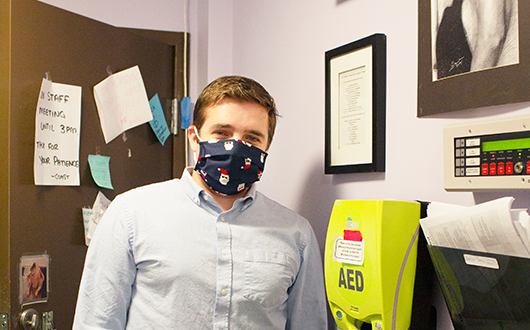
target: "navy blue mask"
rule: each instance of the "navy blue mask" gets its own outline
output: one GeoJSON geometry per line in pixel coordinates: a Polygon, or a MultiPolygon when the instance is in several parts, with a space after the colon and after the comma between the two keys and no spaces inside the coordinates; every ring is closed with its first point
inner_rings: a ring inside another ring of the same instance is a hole
{"type": "Polygon", "coordinates": [[[205,183],[213,190],[224,195],[233,195],[241,192],[250,187],[254,182],[259,181],[263,172],[267,153],[256,147],[241,140],[233,139],[228,140],[208,141],[199,141],[199,155],[194,170],[198,171],[205,183]]]}

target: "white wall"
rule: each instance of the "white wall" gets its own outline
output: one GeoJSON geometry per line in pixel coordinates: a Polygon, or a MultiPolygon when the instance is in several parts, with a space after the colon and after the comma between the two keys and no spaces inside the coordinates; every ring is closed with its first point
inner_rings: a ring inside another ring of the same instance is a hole
{"type": "Polygon", "coordinates": [[[184,1],[166,0],[147,1],[141,0],[93,0],[89,1],[75,0],[39,0],[39,1],[88,17],[116,26],[123,27],[139,28],[172,31],[184,31],[183,14],[184,1]]]}
{"type": "MultiPolygon", "coordinates": [[[[482,119],[530,113],[530,103],[526,103],[462,111],[420,119],[416,117],[417,105],[417,63],[418,1],[372,0],[272,0],[262,1],[232,0],[233,4],[233,73],[249,76],[261,82],[275,98],[282,116],[270,152],[260,190],[308,218],[316,232],[322,248],[334,199],[388,199],[437,201],[468,206],[506,195],[516,196],[515,206],[530,208],[530,193],[492,193],[446,192],[443,186],[442,128],[449,124],[482,119]],[[324,175],[324,52],[377,32],[387,34],[387,89],[386,172],[382,174],[356,174],[324,175]]],[[[453,329],[443,299],[437,289],[434,300],[439,312],[438,329],[453,329]]],[[[209,53],[210,58],[223,57],[221,50],[219,54],[209,53]]],[[[213,63],[209,61],[209,69],[214,70],[213,63]]]]}
{"type": "MultiPolygon", "coordinates": [[[[524,103],[462,111],[420,119],[416,117],[417,77],[417,1],[372,0],[269,0],[265,1],[233,0],[196,0],[189,3],[191,41],[191,79],[190,94],[193,100],[205,85],[216,77],[227,74],[239,74],[254,78],[263,84],[275,98],[282,116],[270,152],[264,177],[258,188],[272,198],[299,212],[311,222],[321,245],[324,245],[327,224],[334,199],[388,199],[437,201],[462,205],[471,205],[507,195],[516,196],[515,207],[530,207],[530,192],[501,193],[446,192],[443,187],[442,154],[442,130],[445,125],[466,121],[530,113],[530,103],[524,103]],[[379,174],[356,174],[324,175],[324,52],[377,32],[387,34],[387,89],[386,172],[379,174]]],[[[92,1],[88,4],[80,0],[46,0],[45,2],[118,26],[183,31],[182,15],[183,1],[161,0],[152,1],[102,0],[92,1]]],[[[439,321],[439,329],[452,329],[447,315],[439,321]]]]}
{"type": "Polygon", "coordinates": [[[374,199],[433,200],[466,205],[473,205],[476,199],[483,201],[496,194],[473,194],[469,192],[445,192],[443,188],[442,157],[442,128],[447,124],[490,117],[529,113],[528,103],[458,112],[435,117],[418,119],[416,115],[417,79],[417,1],[378,1],[377,5],[368,0],[333,1],[283,0],[256,1],[234,0],[234,31],[233,64],[234,72],[252,77],[263,83],[274,96],[283,115],[260,188],[289,206],[299,211],[316,223],[326,222],[335,198],[358,199],[374,199]],[[385,174],[356,174],[324,175],[324,51],[331,49],[369,35],[377,32],[386,33],[388,42],[387,97],[387,160],[385,174]]]}
{"type": "MultiPolygon", "coordinates": [[[[263,83],[275,97],[282,116],[271,151],[263,181],[259,186],[263,191],[303,214],[319,229],[326,225],[334,199],[374,199],[431,200],[466,205],[472,205],[502,195],[497,193],[446,192],[443,187],[442,154],[442,128],[449,124],[470,120],[530,113],[529,103],[463,111],[420,119],[416,117],[417,85],[417,1],[403,1],[381,0],[376,4],[369,0],[318,1],[314,0],[280,0],[258,1],[234,0],[233,73],[250,76],[263,83]],[[356,174],[324,175],[324,52],[328,50],[377,32],[385,33],[387,37],[387,151],[386,172],[382,174],[356,174]]],[[[518,193],[517,205],[528,207],[529,193],[518,193]]]]}

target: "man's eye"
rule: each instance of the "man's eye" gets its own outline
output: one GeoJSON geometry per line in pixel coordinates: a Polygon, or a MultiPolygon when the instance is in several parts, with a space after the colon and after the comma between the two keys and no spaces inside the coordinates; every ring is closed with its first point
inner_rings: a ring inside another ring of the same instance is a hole
{"type": "Polygon", "coordinates": [[[257,143],[261,142],[259,141],[261,140],[257,137],[254,136],[250,136],[246,138],[247,141],[254,144],[257,143]]]}
{"type": "Polygon", "coordinates": [[[226,132],[222,131],[217,131],[219,132],[214,132],[214,135],[224,137],[228,136],[228,134],[226,132]]]}

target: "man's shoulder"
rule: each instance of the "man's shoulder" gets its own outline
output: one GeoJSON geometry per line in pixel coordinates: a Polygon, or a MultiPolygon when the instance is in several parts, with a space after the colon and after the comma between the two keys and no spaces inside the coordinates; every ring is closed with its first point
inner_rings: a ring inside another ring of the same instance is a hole
{"type": "Polygon", "coordinates": [[[260,208],[267,211],[268,213],[273,214],[292,219],[296,219],[302,222],[309,222],[305,218],[295,211],[289,208],[258,191],[256,193],[256,199],[260,208]]]}
{"type": "Polygon", "coordinates": [[[146,199],[158,198],[171,194],[180,183],[180,179],[172,179],[164,181],[157,182],[134,188],[123,193],[118,196],[121,198],[126,199],[130,199],[135,200],[141,198],[148,198],[146,199]]]}
{"type": "Polygon", "coordinates": [[[285,212],[298,214],[296,212],[277,201],[260,192],[261,191],[256,191],[256,200],[260,202],[263,206],[270,207],[285,212]]]}

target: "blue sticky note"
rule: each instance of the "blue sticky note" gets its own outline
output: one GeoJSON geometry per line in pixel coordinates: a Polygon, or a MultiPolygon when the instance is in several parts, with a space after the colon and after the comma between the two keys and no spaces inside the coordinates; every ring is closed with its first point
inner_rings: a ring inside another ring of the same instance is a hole
{"type": "Polygon", "coordinates": [[[155,94],[149,102],[153,118],[149,123],[151,127],[161,144],[164,145],[165,141],[169,137],[170,133],[161,103],[159,99],[158,94],[155,94]]]}
{"type": "Polygon", "coordinates": [[[183,129],[187,129],[191,124],[191,102],[190,97],[183,97],[182,101],[181,102],[181,108],[180,106],[181,112],[181,128],[183,129]]]}
{"type": "Polygon", "coordinates": [[[111,182],[110,170],[109,165],[110,161],[110,157],[106,156],[94,155],[88,155],[88,160],[92,176],[96,184],[100,187],[110,189],[114,189],[111,182]]]}

